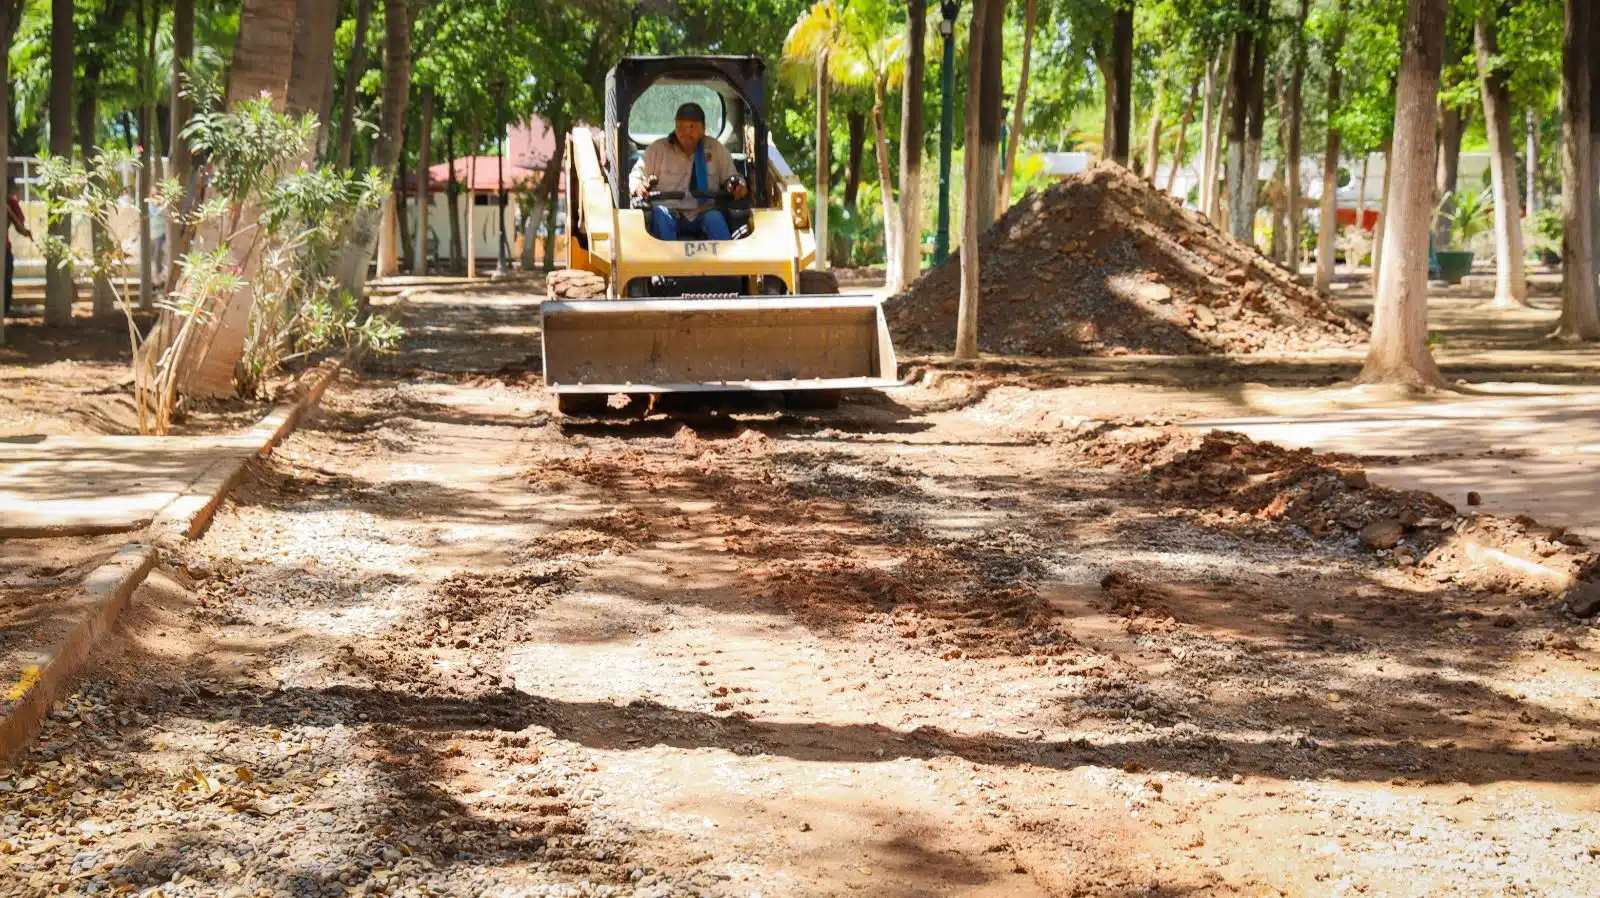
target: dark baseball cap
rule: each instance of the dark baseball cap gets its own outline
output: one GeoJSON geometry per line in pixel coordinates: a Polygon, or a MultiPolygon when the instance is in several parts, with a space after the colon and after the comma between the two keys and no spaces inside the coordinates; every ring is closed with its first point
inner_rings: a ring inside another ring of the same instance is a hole
{"type": "Polygon", "coordinates": [[[678,109],[675,116],[675,120],[681,121],[686,120],[698,122],[704,125],[705,121],[705,114],[703,109],[699,104],[692,102],[682,104],[678,109]]]}

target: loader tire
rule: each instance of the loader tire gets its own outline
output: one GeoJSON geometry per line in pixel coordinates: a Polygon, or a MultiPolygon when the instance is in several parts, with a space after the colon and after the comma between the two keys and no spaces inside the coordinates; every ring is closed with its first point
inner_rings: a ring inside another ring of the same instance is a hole
{"type": "Polygon", "coordinates": [[[843,390],[798,390],[784,392],[784,404],[787,409],[794,410],[826,411],[836,409],[840,404],[843,394],[843,390]]]}
{"type": "Polygon", "coordinates": [[[606,395],[600,394],[572,394],[565,393],[557,395],[557,406],[559,413],[565,416],[589,416],[603,414],[608,408],[606,395]]]}
{"type": "Polygon", "coordinates": [[[574,269],[562,269],[551,272],[547,278],[547,297],[552,300],[603,298],[606,294],[607,283],[604,277],[589,271],[574,269]]]}
{"type": "Polygon", "coordinates": [[[824,270],[804,269],[799,273],[798,288],[798,295],[814,295],[837,294],[841,292],[836,276],[831,270],[824,270]]]}

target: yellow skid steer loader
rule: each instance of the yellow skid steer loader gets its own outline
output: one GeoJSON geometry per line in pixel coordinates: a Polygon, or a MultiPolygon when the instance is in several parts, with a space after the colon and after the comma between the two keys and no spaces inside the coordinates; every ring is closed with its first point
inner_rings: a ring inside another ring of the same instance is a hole
{"type": "Polygon", "coordinates": [[[757,57],[629,57],[607,74],[605,130],[574,128],[568,138],[565,169],[567,269],[551,273],[541,315],[544,380],[564,413],[597,412],[612,394],[776,391],[807,407],[834,404],[843,390],[893,385],[897,364],[880,302],[870,295],[841,295],[831,272],[809,270],[817,251],[807,195],[770,142],[765,117],[765,71],[757,57]],[[730,194],[696,193],[694,199],[723,211],[733,237],[727,240],[662,240],[649,231],[645,209],[651,201],[681,200],[682,194],[653,194],[645,201],[631,195],[628,174],[651,143],[673,132],[676,109],[692,101],[705,111],[706,135],[724,143],[749,194],[737,202],[730,194]]]}

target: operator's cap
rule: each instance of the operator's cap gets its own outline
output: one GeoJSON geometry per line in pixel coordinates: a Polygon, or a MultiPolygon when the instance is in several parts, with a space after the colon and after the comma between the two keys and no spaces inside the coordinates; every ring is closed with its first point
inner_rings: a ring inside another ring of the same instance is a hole
{"type": "Polygon", "coordinates": [[[698,103],[688,102],[679,106],[675,116],[675,120],[682,121],[686,120],[698,122],[704,125],[705,121],[705,114],[703,109],[698,103]]]}

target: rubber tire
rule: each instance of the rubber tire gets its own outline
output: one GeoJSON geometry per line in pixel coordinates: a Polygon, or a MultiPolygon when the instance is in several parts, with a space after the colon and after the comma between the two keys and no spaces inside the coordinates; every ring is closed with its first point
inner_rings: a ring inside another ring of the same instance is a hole
{"type": "Polygon", "coordinates": [[[797,295],[820,295],[837,294],[841,292],[837,279],[833,271],[826,270],[802,269],[799,275],[797,295]]]}
{"type": "Polygon", "coordinates": [[[600,394],[578,393],[563,393],[557,395],[557,408],[560,414],[567,416],[588,415],[594,415],[602,413],[607,410],[607,396],[600,394]]]}
{"type": "Polygon", "coordinates": [[[832,410],[838,407],[842,398],[843,390],[801,390],[784,392],[784,404],[786,408],[796,410],[832,410]]]}
{"type": "Polygon", "coordinates": [[[606,297],[607,282],[604,277],[589,271],[573,269],[561,269],[551,272],[547,277],[547,298],[551,300],[580,299],[593,299],[606,297]]]}

